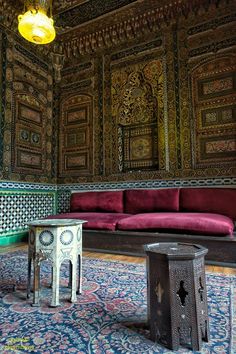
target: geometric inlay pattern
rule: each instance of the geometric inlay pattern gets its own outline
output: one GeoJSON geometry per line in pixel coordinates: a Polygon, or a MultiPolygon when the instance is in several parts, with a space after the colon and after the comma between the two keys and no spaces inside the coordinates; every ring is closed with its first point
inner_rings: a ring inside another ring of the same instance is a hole
{"type": "Polygon", "coordinates": [[[43,231],[42,231],[39,236],[39,240],[42,245],[47,246],[48,246],[53,243],[54,239],[53,233],[51,231],[47,230],[43,231]]]}
{"type": "Polygon", "coordinates": [[[69,212],[70,210],[70,197],[71,193],[70,190],[66,190],[68,191],[59,191],[57,195],[58,213],[69,212]]]}
{"type": "Polygon", "coordinates": [[[73,234],[70,230],[66,230],[62,232],[60,236],[60,242],[64,245],[69,245],[73,240],[73,234]]]}
{"type": "Polygon", "coordinates": [[[50,214],[55,214],[55,193],[45,192],[18,192],[14,191],[8,192],[4,191],[0,191],[0,213],[1,217],[0,232],[19,231],[24,231],[27,227],[27,223],[36,219],[44,218],[50,214]]]}

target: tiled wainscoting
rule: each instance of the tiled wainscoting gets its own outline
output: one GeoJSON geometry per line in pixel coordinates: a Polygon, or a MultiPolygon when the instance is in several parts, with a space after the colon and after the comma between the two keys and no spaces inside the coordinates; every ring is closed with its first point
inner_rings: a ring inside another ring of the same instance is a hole
{"type": "Polygon", "coordinates": [[[23,240],[27,235],[27,222],[47,216],[47,215],[56,213],[57,197],[56,186],[50,185],[33,184],[27,183],[2,182],[0,185],[0,245],[6,245],[23,240]]]}

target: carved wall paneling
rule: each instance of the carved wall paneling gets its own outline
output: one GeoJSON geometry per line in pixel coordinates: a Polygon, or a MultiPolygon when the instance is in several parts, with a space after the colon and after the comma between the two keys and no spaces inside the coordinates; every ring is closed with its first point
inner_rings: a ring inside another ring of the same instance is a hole
{"type": "Polygon", "coordinates": [[[0,88],[1,92],[0,99],[0,176],[4,176],[3,165],[3,160],[4,152],[3,154],[4,144],[3,145],[4,137],[4,113],[6,105],[5,102],[5,95],[6,75],[6,37],[4,33],[0,30],[0,51],[1,55],[0,60],[0,88]]]}
{"type": "Polygon", "coordinates": [[[57,172],[55,167],[50,167],[57,154],[57,143],[53,137],[57,135],[56,119],[61,126],[61,114],[58,103],[65,102],[72,97],[86,96],[91,98],[91,125],[80,121],[75,131],[67,126],[68,130],[63,141],[64,160],[60,149],[59,153],[59,183],[94,182],[149,179],[190,178],[204,178],[222,176],[231,176],[236,173],[234,156],[235,152],[235,103],[232,93],[221,90],[219,98],[217,92],[206,97],[206,87],[227,85],[235,80],[222,74],[231,74],[225,58],[235,54],[235,1],[214,0],[210,2],[197,0],[160,7],[155,0],[139,2],[139,6],[129,6],[111,16],[105,16],[72,31],[58,36],[66,55],[66,59],[60,84],[55,89],[52,79],[52,68],[45,55],[50,49],[36,50],[13,35],[8,35],[8,41],[4,41],[2,48],[6,55],[5,64],[2,60],[1,74],[3,93],[1,99],[5,114],[2,118],[2,178],[7,179],[24,180],[43,182],[55,181],[57,172]],[[24,99],[17,101],[17,94],[37,98],[44,107],[45,127],[37,123],[37,107],[28,102],[24,99]],[[23,164],[29,158],[30,144],[34,144],[38,152],[45,142],[46,149],[45,159],[42,151],[36,156],[30,172],[23,164]],[[141,85],[128,86],[131,74],[140,74],[141,85]],[[155,84],[155,71],[160,64],[162,69],[162,79],[155,84]],[[24,115],[34,117],[34,124],[17,117],[20,111],[24,115]],[[219,69],[207,68],[206,64],[218,60],[219,69]],[[126,124],[126,119],[118,119],[122,112],[131,117],[131,123],[126,124]],[[152,116],[152,105],[156,106],[157,115],[154,119],[144,120],[152,116]],[[84,151],[76,150],[75,145],[88,148],[89,153],[85,156],[84,151]],[[40,165],[50,166],[42,173],[36,172],[40,165]],[[204,99],[200,99],[200,93],[204,93],[204,99]],[[18,154],[14,147],[15,143],[18,147],[18,154]],[[129,98],[130,94],[138,99],[129,98]],[[150,78],[148,72],[153,73],[150,78]]]}
{"type": "Polygon", "coordinates": [[[4,104],[2,112],[2,118],[3,126],[2,124],[3,144],[3,178],[6,180],[11,172],[11,152],[12,144],[11,140],[12,132],[12,99],[13,67],[13,56],[11,48],[12,44],[12,40],[10,36],[3,33],[4,41],[4,54],[6,54],[2,58],[4,62],[3,70],[3,95],[2,97],[4,104]]]}
{"type": "Polygon", "coordinates": [[[159,13],[155,8],[152,12],[148,12],[144,14],[135,16],[121,22],[105,27],[103,29],[86,34],[75,37],[68,36],[66,35],[62,37],[64,40],[64,49],[67,61],[72,59],[70,58],[88,55],[94,52],[98,52],[102,50],[108,50],[119,46],[123,46],[132,41],[140,42],[140,37],[143,41],[145,37],[155,36],[155,32],[159,30],[159,20],[161,15],[159,13]],[[154,15],[156,10],[156,15],[154,15]]]}
{"type": "Polygon", "coordinates": [[[61,100],[64,101],[73,96],[78,95],[91,97],[92,110],[90,111],[89,132],[91,138],[89,141],[89,148],[90,164],[87,170],[78,170],[77,175],[74,171],[74,174],[63,172],[63,177],[60,173],[59,181],[63,180],[69,182],[74,181],[79,179],[84,181],[91,178],[92,175],[100,176],[104,174],[104,153],[105,149],[102,138],[104,133],[103,126],[104,122],[103,111],[103,99],[104,95],[103,90],[104,85],[103,68],[103,57],[97,56],[94,58],[86,56],[82,61],[74,60],[71,64],[66,66],[62,72],[61,93],[61,100]]]}
{"type": "Polygon", "coordinates": [[[93,115],[93,101],[92,96],[86,95],[79,94],[62,99],[64,100],[61,103],[61,120],[59,138],[59,154],[60,177],[65,177],[83,175],[89,175],[93,173],[93,123],[92,119],[93,115]]]}
{"type": "MultiPolygon", "coordinates": [[[[113,173],[147,169],[156,170],[159,168],[165,168],[165,142],[157,137],[160,130],[162,137],[164,136],[164,102],[163,71],[163,65],[161,59],[156,60],[156,53],[150,54],[139,53],[137,57],[133,58],[133,47],[126,50],[123,56],[122,52],[117,55],[113,54],[110,58],[114,60],[111,63],[111,95],[112,117],[113,122],[116,122],[116,127],[113,132],[113,140],[118,143],[114,144],[113,159],[113,173]],[[163,165],[159,165],[159,157],[163,165]],[[128,52],[132,57],[129,61],[128,52]]],[[[162,43],[159,39],[158,44],[162,43]]],[[[146,48],[144,44],[142,48],[146,48]]]]}
{"type": "MultiPolygon", "coordinates": [[[[70,10],[78,15],[72,15],[72,22],[80,27],[71,31],[66,31],[61,34],[60,38],[65,44],[64,48],[67,58],[96,52],[101,49],[110,48],[136,38],[142,38],[144,34],[149,35],[153,33],[175,21],[179,18],[186,18],[192,14],[196,17],[198,15],[202,16],[207,12],[212,12],[219,8],[218,13],[227,7],[232,10],[235,9],[234,1],[215,0],[208,2],[201,0],[182,2],[160,2],[157,4],[156,0],[137,2],[136,6],[130,6],[128,8],[113,14],[113,16],[106,16],[91,22],[89,26],[84,25],[85,17],[81,16],[80,7],[70,10]]],[[[67,25],[70,26],[72,25],[71,21],[67,18],[67,25]]],[[[95,13],[100,10],[97,3],[95,13]]],[[[90,11],[90,17],[95,15],[90,11]]]]}
{"type": "Polygon", "coordinates": [[[179,50],[178,35],[177,30],[178,29],[174,28],[173,33],[173,47],[172,52],[173,50],[174,68],[174,73],[175,95],[175,108],[176,116],[175,121],[176,131],[175,129],[176,135],[176,145],[177,169],[181,169],[182,167],[182,158],[181,151],[182,153],[181,144],[181,122],[182,118],[180,114],[180,83],[179,62],[179,50]]]}
{"type": "Polygon", "coordinates": [[[236,22],[235,3],[230,1],[228,2],[219,2],[218,6],[211,6],[209,11],[204,11],[200,13],[200,17],[193,14],[189,15],[186,23],[188,27],[186,34],[186,43],[188,50],[188,63],[193,66],[201,60],[210,56],[213,56],[217,53],[224,53],[228,51],[232,51],[235,46],[236,42],[235,32],[236,28],[236,22]]]}
{"type": "Polygon", "coordinates": [[[70,89],[69,88],[72,83],[77,82],[85,82],[87,81],[89,77],[93,77],[94,69],[94,64],[93,60],[89,60],[89,61],[83,63],[72,65],[65,67],[62,71],[62,79],[60,85],[60,86],[63,90],[66,88],[70,89]]]}
{"type": "Polygon", "coordinates": [[[104,132],[103,136],[104,154],[104,172],[105,176],[111,175],[113,171],[112,169],[113,161],[112,163],[113,155],[113,151],[116,151],[117,145],[117,141],[111,138],[113,135],[113,133],[116,129],[116,122],[113,120],[111,106],[111,74],[110,70],[111,60],[111,56],[108,54],[104,56],[104,83],[103,92],[104,98],[103,96],[104,116],[104,127],[103,125],[104,132]]]}
{"type": "Polygon", "coordinates": [[[173,51],[173,47],[177,48],[174,42],[173,27],[168,27],[165,32],[165,38],[164,42],[166,69],[166,80],[164,80],[164,85],[166,94],[166,98],[164,100],[164,112],[167,106],[166,119],[166,124],[168,128],[163,133],[166,145],[166,163],[168,162],[167,167],[168,165],[167,171],[170,171],[171,174],[176,174],[178,169],[178,165],[180,161],[177,154],[177,146],[180,142],[176,133],[176,113],[176,89],[175,84],[176,76],[175,72],[176,68],[176,63],[178,60],[177,54],[177,50],[173,51]]]}
{"type": "Polygon", "coordinates": [[[5,66],[6,70],[5,85],[5,102],[4,109],[5,117],[3,147],[3,178],[8,179],[37,182],[51,182],[53,177],[51,171],[52,159],[52,155],[55,151],[52,147],[51,143],[53,126],[52,107],[53,94],[52,93],[52,78],[50,65],[46,65],[44,61],[39,58],[32,52],[30,52],[19,44],[11,35],[7,35],[6,48],[6,59],[5,66]]]}
{"type": "MultiPolygon", "coordinates": [[[[38,100],[29,92],[21,92],[14,94],[14,109],[13,118],[15,134],[12,138],[12,168],[15,173],[35,173],[42,174],[45,172],[46,156],[46,151],[42,148],[46,146],[45,131],[46,114],[43,103],[38,100]]],[[[27,88],[25,84],[23,88],[27,88]]]]}
{"type": "Polygon", "coordinates": [[[192,161],[192,157],[193,149],[192,151],[191,132],[191,121],[190,116],[191,110],[191,106],[189,103],[189,75],[187,59],[188,57],[188,47],[186,43],[186,20],[182,18],[178,22],[176,27],[173,32],[174,38],[173,42],[174,64],[175,75],[176,119],[177,156],[178,162],[178,169],[185,170],[190,170],[193,166],[192,161]]]}
{"type": "Polygon", "coordinates": [[[194,100],[193,104],[194,108],[194,116],[196,121],[195,126],[196,164],[196,167],[201,167],[213,165],[219,166],[226,164],[234,164],[236,159],[236,68],[236,55],[228,55],[224,56],[220,55],[198,66],[192,73],[192,87],[194,100]]]}
{"type": "Polygon", "coordinates": [[[192,87],[191,94],[192,110],[194,134],[192,136],[193,150],[192,154],[193,160],[193,168],[198,169],[206,168],[208,174],[212,168],[220,174],[222,170],[233,171],[233,157],[236,143],[235,139],[234,114],[235,93],[231,92],[227,88],[223,89],[222,84],[230,86],[231,74],[236,71],[228,59],[235,51],[233,45],[235,45],[234,35],[236,27],[235,24],[235,12],[230,3],[225,12],[220,12],[220,9],[213,8],[211,12],[204,14],[200,23],[196,23],[196,19],[192,18],[188,19],[189,26],[186,35],[186,41],[188,49],[188,59],[189,75],[191,79],[190,83],[192,87]],[[211,90],[212,93],[206,94],[207,90],[211,90]],[[228,118],[223,121],[223,116],[228,118]]]}

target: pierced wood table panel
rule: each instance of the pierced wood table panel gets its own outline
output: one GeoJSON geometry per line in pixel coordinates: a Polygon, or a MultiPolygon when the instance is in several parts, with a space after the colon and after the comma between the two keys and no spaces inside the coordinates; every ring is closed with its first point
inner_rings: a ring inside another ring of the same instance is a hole
{"type": "Polygon", "coordinates": [[[163,243],[144,245],[147,258],[148,298],[148,318],[150,329],[150,335],[152,340],[160,343],[173,350],[178,350],[180,345],[190,346],[195,350],[200,350],[202,345],[202,340],[208,341],[209,334],[209,330],[207,306],[207,294],[205,276],[204,257],[208,250],[200,245],[177,243],[163,243]]]}
{"type": "Polygon", "coordinates": [[[82,263],[82,224],[86,221],[70,219],[48,219],[46,220],[37,220],[29,223],[28,258],[28,274],[27,295],[28,299],[30,297],[31,277],[31,266],[33,261],[34,272],[33,291],[33,302],[32,306],[39,306],[40,294],[40,265],[43,260],[49,260],[52,264],[52,299],[51,306],[56,307],[60,305],[59,300],[59,286],[60,266],[64,260],[70,260],[70,269],[69,286],[71,286],[71,302],[75,302],[77,300],[76,293],[81,293],[82,263]],[[77,284],[77,268],[78,270],[78,287],[77,284]]]}

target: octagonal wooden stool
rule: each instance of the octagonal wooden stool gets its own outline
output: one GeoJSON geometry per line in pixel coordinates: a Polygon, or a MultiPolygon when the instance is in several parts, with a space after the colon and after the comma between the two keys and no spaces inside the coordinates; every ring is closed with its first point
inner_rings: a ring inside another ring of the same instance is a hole
{"type": "Polygon", "coordinates": [[[207,304],[207,295],[205,277],[204,257],[209,250],[199,245],[179,243],[157,243],[144,246],[147,258],[148,298],[148,319],[149,323],[151,340],[155,341],[175,351],[182,345],[190,347],[194,350],[199,351],[202,345],[202,340],[208,342],[209,336],[209,330],[207,304]]]}

